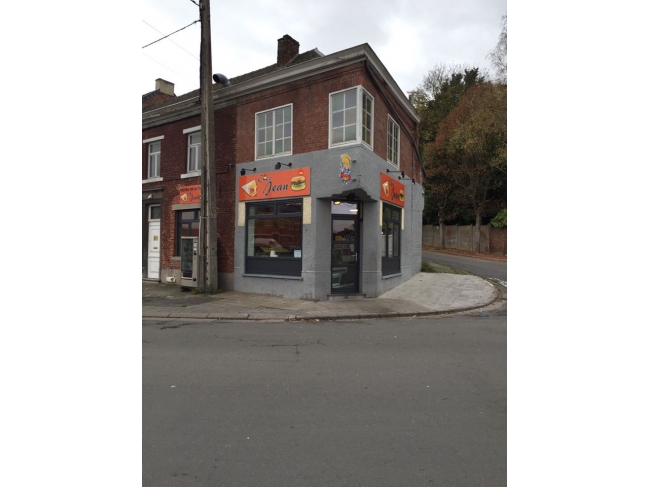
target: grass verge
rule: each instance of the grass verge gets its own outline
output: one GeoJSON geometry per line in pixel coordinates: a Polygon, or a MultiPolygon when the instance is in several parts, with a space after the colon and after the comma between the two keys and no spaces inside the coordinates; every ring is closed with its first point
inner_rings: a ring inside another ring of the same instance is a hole
{"type": "Polygon", "coordinates": [[[421,272],[434,273],[443,273],[464,275],[468,275],[469,273],[465,271],[448,266],[439,264],[432,263],[427,261],[422,261],[421,272]]]}

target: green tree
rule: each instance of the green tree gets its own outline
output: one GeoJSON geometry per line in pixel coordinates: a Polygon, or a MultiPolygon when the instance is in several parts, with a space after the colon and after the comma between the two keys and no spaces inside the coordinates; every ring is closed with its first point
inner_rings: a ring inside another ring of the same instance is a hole
{"type": "Polygon", "coordinates": [[[422,82],[412,94],[413,102],[421,117],[419,137],[422,152],[424,152],[427,143],[434,141],[437,133],[437,128],[440,123],[459,103],[464,92],[471,86],[485,82],[488,74],[481,72],[478,67],[438,64],[426,75],[422,82]]]}
{"type": "Polygon", "coordinates": [[[432,167],[444,165],[446,177],[452,182],[460,197],[470,204],[474,213],[477,234],[482,221],[488,197],[492,191],[505,189],[507,168],[507,85],[483,83],[471,87],[466,90],[458,105],[439,125],[432,152],[432,167]]]}

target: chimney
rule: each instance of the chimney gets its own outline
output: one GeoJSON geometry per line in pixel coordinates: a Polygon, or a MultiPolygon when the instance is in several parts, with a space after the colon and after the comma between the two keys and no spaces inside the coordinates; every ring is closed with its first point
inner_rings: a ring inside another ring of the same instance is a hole
{"type": "Polygon", "coordinates": [[[156,90],[171,96],[175,96],[174,93],[174,84],[160,78],[156,79],[156,90]]]}
{"type": "Polygon", "coordinates": [[[282,38],[278,39],[277,64],[277,67],[280,68],[286,67],[290,62],[294,58],[299,54],[299,43],[294,39],[288,35],[284,35],[282,38]]]}

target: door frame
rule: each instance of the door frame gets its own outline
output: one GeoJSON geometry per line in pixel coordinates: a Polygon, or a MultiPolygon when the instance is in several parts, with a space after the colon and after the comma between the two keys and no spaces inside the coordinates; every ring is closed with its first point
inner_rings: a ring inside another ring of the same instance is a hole
{"type": "Polygon", "coordinates": [[[358,212],[354,215],[350,215],[332,214],[330,226],[330,292],[333,294],[356,294],[360,292],[361,286],[360,278],[361,248],[361,237],[360,232],[361,228],[360,224],[361,220],[358,212]],[[355,285],[353,289],[345,288],[334,288],[334,268],[340,268],[340,264],[336,267],[333,257],[334,245],[337,243],[354,243],[356,258],[354,265],[346,267],[354,269],[354,279],[355,285]],[[333,237],[334,231],[334,220],[355,221],[355,240],[335,241],[333,237]]]}
{"type": "Polygon", "coordinates": [[[162,218],[151,218],[152,208],[157,207],[162,208],[162,204],[151,204],[147,206],[147,267],[146,274],[148,279],[157,279],[155,278],[150,278],[149,275],[151,270],[149,267],[149,247],[150,243],[149,240],[151,237],[151,223],[158,223],[158,232],[157,232],[159,240],[158,249],[158,268],[157,272],[159,281],[160,277],[160,263],[162,252],[162,241],[161,237],[162,225],[162,218]]]}

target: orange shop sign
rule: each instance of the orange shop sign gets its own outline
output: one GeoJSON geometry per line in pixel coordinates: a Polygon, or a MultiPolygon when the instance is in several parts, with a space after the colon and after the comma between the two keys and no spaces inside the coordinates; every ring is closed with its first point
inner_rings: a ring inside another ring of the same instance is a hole
{"type": "Polygon", "coordinates": [[[201,185],[194,185],[190,186],[184,186],[179,188],[179,203],[181,204],[196,203],[201,201],[201,185]]]}
{"type": "Polygon", "coordinates": [[[245,201],[278,198],[305,196],[310,194],[310,168],[301,168],[299,169],[270,172],[258,174],[247,175],[239,177],[239,201],[245,201]]]}
{"type": "Polygon", "coordinates": [[[404,185],[390,177],[389,174],[381,173],[381,180],[380,196],[382,200],[399,205],[399,206],[404,207],[404,185]]]}

